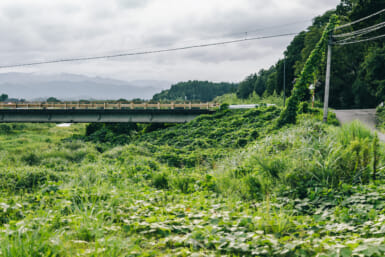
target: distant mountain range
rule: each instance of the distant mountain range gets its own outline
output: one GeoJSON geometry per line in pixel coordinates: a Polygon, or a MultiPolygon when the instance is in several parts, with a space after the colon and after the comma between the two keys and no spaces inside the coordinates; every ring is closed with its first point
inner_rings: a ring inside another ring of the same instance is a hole
{"type": "Polygon", "coordinates": [[[38,100],[45,99],[49,97],[55,97],[61,100],[74,100],[87,99],[102,100],[106,99],[116,100],[122,98],[129,100],[136,98],[147,99],[151,99],[154,94],[171,86],[171,82],[166,81],[148,80],[125,81],[95,77],[89,77],[81,75],[69,74],[45,75],[30,73],[4,73],[0,75],[0,94],[5,93],[11,98],[23,98],[27,100],[38,100]]]}

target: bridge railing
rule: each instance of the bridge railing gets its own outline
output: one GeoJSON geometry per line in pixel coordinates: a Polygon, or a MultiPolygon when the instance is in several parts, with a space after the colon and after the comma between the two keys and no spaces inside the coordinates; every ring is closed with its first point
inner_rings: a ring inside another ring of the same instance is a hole
{"type": "Polygon", "coordinates": [[[99,109],[103,110],[112,109],[129,109],[133,110],[138,109],[155,109],[159,110],[166,109],[206,109],[214,109],[219,107],[218,103],[175,103],[174,102],[168,103],[132,103],[107,103],[109,102],[101,103],[84,103],[76,102],[78,103],[69,102],[57,103],[35,102],[29,103],[0,103],[0,109],[36,109],[40,110],[47,109],[99,109]]]}

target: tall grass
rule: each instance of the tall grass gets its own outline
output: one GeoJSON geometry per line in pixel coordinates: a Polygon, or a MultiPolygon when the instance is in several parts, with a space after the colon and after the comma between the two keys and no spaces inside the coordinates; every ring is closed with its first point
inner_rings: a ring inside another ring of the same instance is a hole
{"type": "Polygon", "coordinates": [[[372,169],[373,154],[378,155],[372,152],[372,143],[373,137],[371,131],[359,122],[355,122],[339,127],[330,127],[317,120],[305,118],[301,120],[299,126],[293,126],[257,142],[237,155],[232,157],[224,162],[224,166],[216,171],[218,190],[227,195],[231,194],[249,198],[262,198],[272,192],[293,192],[296,196],[304,197],[315,187],[319,186],[326,187],[338,187],[341,183],[356,184],[364,184],[369,182],[372,169]]]}
{"type": "Polygon", "coordinates": [[[346,124],[345,124],[340,128],[336,130],[335,134],[336,138],[341,144],[345,146],[349,145],[352,141],[357,140],[363,140],[367,139],[371,140],[373,138],[373,134],[370,129],[357,120],[354,121],[350,123],[346,124]]]}

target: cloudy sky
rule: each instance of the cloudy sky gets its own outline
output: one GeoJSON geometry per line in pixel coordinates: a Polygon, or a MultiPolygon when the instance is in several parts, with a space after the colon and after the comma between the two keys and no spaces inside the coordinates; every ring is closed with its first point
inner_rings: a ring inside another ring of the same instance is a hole
{"type": "MultiPolygon", "coordinates": [[[[337,0],[80,0],[0,0],[0,66],[59,59],[116,54],[170,48],[250,37],[263,36],[301,31],[309,27],[312,18],[334,8],[341,1],[337,0]]],[[[141,56],[133,56],[114,59],[52,64],[23,68],[0,69],[0,73],[13,72],[30,72],[47,74],[56,73],[71,73],[127,80],[166,80],[172,82],[187,80],[239,81],[249,74],[263,68],[267,68],[281,58],[284,50],[293,37],[289,36],[281,38],[253,41],[221,46],[141,56]]]]}

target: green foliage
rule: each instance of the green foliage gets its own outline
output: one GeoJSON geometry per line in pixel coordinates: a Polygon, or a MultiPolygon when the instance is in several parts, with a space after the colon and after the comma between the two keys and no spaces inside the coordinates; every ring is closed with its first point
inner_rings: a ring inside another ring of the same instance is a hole
{"type": "Polygon", "coordinates": [[[8,99],[8,95],[6,94],[1,94],[0,97],[0,102],[3,102],[7,100],[8,99]]]}
{"type": "Polygon", "coordinates": [[[309,106],[308,102],[301,102],[299,105],[297,113],[301,114],[304,113],[309,113],[309,108],[308,104],[309,106]]]}
{"type": "MultiPolygon", "coordinates": [[[[255,83],[257,79],[257,75],[255,74],[251,74],[253,75],[249,75],[246,79],[241,82],[240,83],[238,87],[237,92],[236,94],[238,98],[242,99],[246,99],[247,98],[253,93],[254,89],[254,83],[255,83]]],[[[264,90],[265,89],[262,89],[262,93],[264,90]]]]}
{"type": "Polygon", "coordinates": [[[178,174],[174,179],[173,183],[175,188],[183,193],[190,193],[195,191],[195,189],[194,187],[196,182],[195,178],[188,174],[178,174]]]}
{"type": "Polygon", "coordinates": [[[8,134],[12,132],[12,127],[10,125],[6,124],[0,124],[0,134],[8,134]]]}
{"type": "Polygon", "coordinates": [[[344,125],[342,127],[337,134],[337,140],[342,144],[345,146],[349,145],[352,141],[357,140],[361,140],[370,139],[372,138],[372,134],[370,130],[361,123],[358,121],[353,121],[352,123],[344,125]]]}
{"type": "Polygon", "coordinates": [[[375,181],[377,177],[377,165],[380,157],[379,150],[379,140],[378,135],[376,132],[372,142],[372,150],[371,148],[373,155],[373,166],[372,171],[373,169],[372,177],[373,181],[375,181]]]}
{"type": "Polygon", "coordinates": [[[163,172],[164,173],[158,173],[153,176],[153,186],[154,186],[159,189],[168,189],[169,187],[169,179],[168,174],[163,172]]]}
{"type": "Polygon", "coordinates": [[[260,97],[256,93],[252,93],[249,98],[245,99],[241,99],[236,96],[236,94],[226,94],[215,98],[214,101],[219,103],[223,103],[235,105],[240,104],[257,104],[262,106],[264,105],[273,104],[277,106],[283,106],[283,95],[278,95],[275,93],[272,95],[260,97]]]}
{"type": "Polygon", "coordinates": [[[241,148],[258,139],[260,135],[266,133],[272,126],[272,122],[279,114],[280,110],[275,107],[263,107],[244,111],[242,110],[229,110],[225,109],[218,112],[214,115],[203,115],[189,123],[177,125],[169,128],[142,135],[135,140],[137,142],[146,142],[152,145],[151,150],[159,161],[174,167],[183,168],[181,167],[190,168],[202,165],[212,165],[216,159],[226,155],[226,152],[236,148],[241,148]]]}
{"type": "Polygon", "coordinates": [[[223,103],[222,105],[221,103],[220,110],[221,111],[228,110],[229,108],[229,104],[225,103],[223,103]]]}
{"type": "Polygon", "coordinates": [[[385,130],[385,108],[380,106],[376,108],[376,127],[382,132],[384,132],[385,130]]]}
{"type": "Polygon", "coordinates": [[[364,61],[362,64],[360,72],[360,77],[365,85],[367,86],[372,95],[376,96],[377,103],[385,101],[385,77],[384,73],[385,69],[385,66],[383,61],[385,57],[385,46],[381,48],[375,47],[369,49],[364,61]]]}
{"type": "Polygon", "coordinates": [[[190,101],[212,101],[216,97],[225,94],[234,92],[237,88],[238,84],[224,83],[214,83],[206,81],[190,81],[186,82],[181,82],[171,86],[171,88],[167,90],[164,90],[160,93],[154,95],[152,100],[157,101],[173,101],[178,100],[183,101],[187,100],[190,101]]]}
{"type": "MultiPolygon", "coordinates": [[[[276,107],[263,107],[247,110],[229,110],[225,108],[214,115],[206,115],[186,124],[147,130],[142,127],[127,145],[112,145],[108,142],[87,142],[74,136],[86,133],[86,125],[75,124],[68,128],[61,128],[46,124],[10,124],[13,133],[0,134],[0,256],[124,256],[129,255],[146,256],[190,256],[199,254],[205,256],[227,255],[238,256],[308,256],[337,254],[382,255],[385,190],[383,169],[377,169],[376,184],[368,184],[372,173],[374,151],[372,137],[359,123],[341,128],[320,123],[317,109],[308,108],[308,112],[298,116],[298,124],[279,129],[273,126],[281,110],[276,107]],[[238,145],[243,139],[248,139],[245,148],[238,145]],[[99,146],[105,150],[101,154],[98,150],[99,146]]],[[[378,144],[378,167],[383,166],[383,144],[378,144]]],[[[89,128],[90,136],[99,130],[89,128]]],[[[123,128],[111,128],[118,132],[123,128]]]]}
{"type": "Polygon", "coordinates": [[[33,169],[29,168],[30,169],[23,170],[19,169],[15,170],[5,170],[0,173],[1,189],[8,191],[29,191],[35,189],[44,184],[48,181],[58,181],[61,176],[57,174],[48,170],[37,169],[33,169]]]}
{"type": "Polygon", "coordinates": [[[272,95],[276,88],[276,76],[275,67],[273,66],[268,70],[261,69],[257,74],[252,74],[245,78],[239,85],[236,94],[239,99],[246,99],[253,95],[253,93],[257,94],[260,98],[264,94],[267,89],[268,91],[268,95],[272,95]]]}
{"type": "Polygon", "coordinates": [[[322,60],[324,54],[328,43],[331,31],[333,30],[337,23],[337,16],[332,16],[329,23],[324,30],[323,34],[321,38],[307,60],[303,68],[300,76],[295,83],[293,91],[291,96],[288,100],[288,103],[281,115],[277,125],[280,127],[286,124],[296,122],[296,118],[298,106],[299,102],[307,101],[310,95],[308,87],[311,83],[313,81],[315,72],[318,70],[320,60],[322,60]]]}
{"type": "Polygon", "coordinates": [[[136,132],[138,129],[137,125],[132,123],[91,123],[87,125],[85,133],[85,139],[88,141],[105,143],[109,143],[113,145],[121,145],[125,144],[129,142],[132,134],[136,132]]]}
{"type": "Polygon", "coordinates": [[[51,103],[57,103],[62,102],[60,100],[54,97],[49,97],[46,101],[46,102],[51,103]]]}
{"type": "MultiPolygon", "coordinates": [[[[263,70],[249,76],[241,83],[244,87],[238,87],[238,98],[245,99],[249,98],[253,91],[250,85],[254,82],[254,91],[259,95],[270,95],[274,92],[281,94],[283,90],[284,72],[286,84],[286,96],[290,96],[293,87],[294,79],[300,76],[305,65],[312,52],[323,35],[324,29],[332,16],[336,13],[343,24],[365,17],[385,8],[385,2],[379,1],[365,0],[361,1],[351,0],[342,0],[335,10],[330,10],[321,15],[314,18],[312,25],[295,37],[286,49],[285,54],[285,60],[278,60],[275,65],[268,70],[263,70]]],[[[362,42],[358,44],[341,46],[335,45],[333,47],[331,77],[332,93],[329,98],[329,105],[334,108],[373,108],[384,99],[383,89],[384,71],[383,62],[384,44],[380,41],[374,42],[362,42]]],[[[324,96],[325,72],[326,58],[319,58],[313,75],[312,84],[316,79],[320,82],[315,90],[315,98],[322,101],[324,96]]],[[[335,32],[335,34],[341,34],[365,28],[383,22],[385,15],[381,14],[335,32]]],[[[383,35],[383,30],[372,32],[371,36],[383,35]]]]}
{"type": "Polygon", "coordinates": [[[27,153],[21,156],[21,160],[27,164],[27,165],[32,166],[40,164],[41,158],[37,153],[31,152],[29,153],[27,153]]]}

